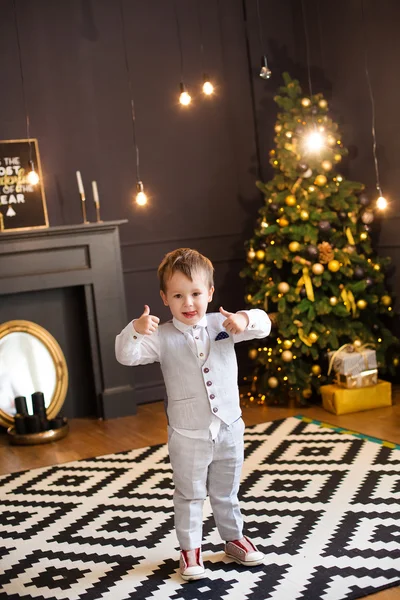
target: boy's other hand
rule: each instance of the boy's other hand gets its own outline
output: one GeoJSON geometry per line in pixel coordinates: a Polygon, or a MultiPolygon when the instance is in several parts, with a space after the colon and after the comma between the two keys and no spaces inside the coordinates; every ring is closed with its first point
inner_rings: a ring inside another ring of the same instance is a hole
{"type": "Polygon", "coordinates": [[[248,324],[248,318],[246,314],[241,312],[235,313],[231,313],[223,309],[223,307],[220,307],[219,312],[227,318],[222,325],[226,330],[233,334],[238,334],[243,332],[246,328],[248,324]]]}
{"type": "Polygon", "coordinates": [[[150,314],[150,309],[148,305],[144,305],[144,310],[142,314],[138,319],[134,321],[134,328],[136,332],[142,335],[150,335],[155,332],[158,327],[158,324],[160,320],[159,318],[150,314]]]}

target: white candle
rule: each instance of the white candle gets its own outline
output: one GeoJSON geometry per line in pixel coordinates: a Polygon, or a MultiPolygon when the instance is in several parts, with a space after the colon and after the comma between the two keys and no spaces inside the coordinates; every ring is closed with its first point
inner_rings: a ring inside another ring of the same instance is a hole
{"type": "Polygon", "coordinates": [[[78,184],[79,193],[83,196],[85,195],[80,171],[76,171],[76,175],[78,184]]]}
{"type": "Polygon", "coordinates": [[[99,197],[97,183],[96,181],[92,181],[92,187],[94,202],[97,205],[99,205],[99,197]]]}

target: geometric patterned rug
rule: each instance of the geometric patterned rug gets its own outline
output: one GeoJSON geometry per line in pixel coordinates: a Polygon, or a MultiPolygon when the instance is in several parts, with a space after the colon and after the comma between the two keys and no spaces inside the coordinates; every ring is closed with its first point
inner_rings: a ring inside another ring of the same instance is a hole
{"type": "Polygon", "coordinates": [[[359,598],[400,583],[400,448],[394,444],[385,443],[301,417],[290,418],[249,427],[245,430],[245,458],[240,496],[247,533],[266,555],[265,564],[246,569],[226,557],[215,526],[208,500],[205,504],[203,554],[209,577],[185,584],[178,576],[178,546],[173,527],[171,471],[166,444],[12,474],[0,477],[0,597],[12,599],[81,600],[167,600],[268,600],[338,600],[359,598]]]}

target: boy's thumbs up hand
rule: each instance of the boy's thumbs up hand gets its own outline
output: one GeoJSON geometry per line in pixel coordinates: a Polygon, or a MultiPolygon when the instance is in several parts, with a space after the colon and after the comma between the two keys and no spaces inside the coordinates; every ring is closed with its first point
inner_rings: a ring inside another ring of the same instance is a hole
{"type": "Polygon", "coordinates": [[[148,305],[144,305],[144,310],[142,314],[138,319],[134,321],[134,328],[136,332],[142,335],[150,335],[155,332],[158,326],[160,319],[157,317],[150,314],[150,309],[148,305]]]}
{"type": "Polygon", "coordinates": [[[235,313],[231,313],[220,307],[219,311],[226,318],[222,325],[226,330],[233,334],[237,334],[243,332],[246,328],[248,324],[248,318],[246,314],[241,312],[235,313]]]}
{"type": "Polygon", "coordinates": [[[219,309],[220,313],[224,316],[226,317],[230,317],[233,313],[231,313],[227,311],[221,306],[219,309]]]}

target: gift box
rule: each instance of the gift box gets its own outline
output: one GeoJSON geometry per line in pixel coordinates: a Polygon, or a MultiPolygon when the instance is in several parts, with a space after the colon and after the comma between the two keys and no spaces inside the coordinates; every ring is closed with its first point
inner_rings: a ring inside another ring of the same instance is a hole
{"type": "Polygon", "coordinates": [[[337,384],[348,389],[351,389],[376,385],[378,381],[378,369],[371,369],[355,375],[346,375],[338,373],[336,376],[336,380],[337,384]]]}
{"type": "Polygon", "coordinates": [[[327,411],[338,415],[343,414],[363,411],[375,408],[390,406],[392,404],[391,383],[379,379],[376,385],[368,387],[351,389],[346,389],[336,384],[321,386],[322,401],[323,407],[327,411]]]}
{"type": "Polygon", "coordinates": [[[365,371],[373,369],[377,369],[376,351],[366,345],[358,347],[350,344],[346,344],[334,352],[328,352],[329,362],[329,367],[328,376],[332,368],[337,373],[345,375],[357,375],[365,371]]]}

